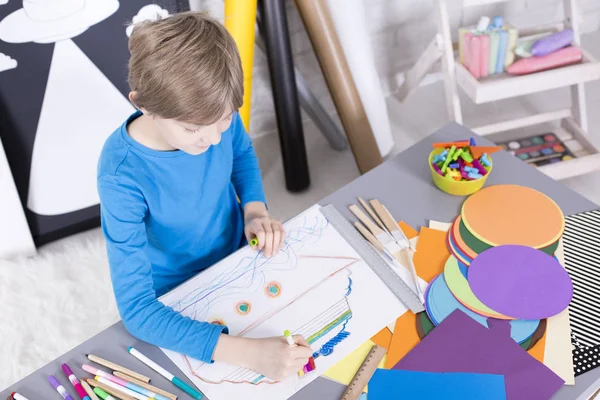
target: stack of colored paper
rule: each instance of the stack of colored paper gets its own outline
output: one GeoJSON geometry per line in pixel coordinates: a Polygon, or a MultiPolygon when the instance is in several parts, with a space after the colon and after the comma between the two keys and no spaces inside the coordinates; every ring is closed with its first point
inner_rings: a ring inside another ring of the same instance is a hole
{"type": "Polygon", "coordinates": [[[486,188],[471,196],[464,202],[461,213],[454,221],[447,234],[447,243],[450,254],[445,263],[444,271],[430,282],[425,296],[427,312],[417,316],[417,329],[422,338],[457,309],[461,311],[483,326],[501,330],[524,348],[529,350],[543,336],[546,328],[546,319],[563,311],[570,303],[573,293],[573,286],[568,274],[554,256],[564,229],[564,216],[558,205],[545,195],[532,189],[516,185],[497,185],[486,188]]]}
{"type": "Polygon", "coordinates": [[[476,322],[460,311],[456,310],[393,367],[394,372],[377,370],[370,383],[369,400],[380,400],[393,398],[444,399],[472,400],[477,399],[501,399],[516,400],[549,399],[563,385],[564,381],[544,365],[531,357],[500,329],[487,329],[476,322]],[[410,375],[405,371],[415,371],[410,375]],[[413,383],[419,383],[418,387],[413,383]]]}

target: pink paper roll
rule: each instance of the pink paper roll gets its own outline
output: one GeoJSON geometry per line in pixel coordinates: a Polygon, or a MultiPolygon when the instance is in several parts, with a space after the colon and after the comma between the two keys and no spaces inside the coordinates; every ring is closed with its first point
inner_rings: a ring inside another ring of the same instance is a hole
{"type": "Polygon", "coordinates": [[[490,41],[490,36],[485,34],[480,36],[480,74],[482,78],[487,76],[491,73],[494,71],[489,71],[489,64],[488,59],[489,61],[490,41]]]}
{"type": "Polygon", "coordinates": [[[545,56],[539,57],[522,58],[508,67],[507,72],[513,75],[520,75],[532,73],[580,62],[583,56],[580,48],[570,46],[545,56]]]}
{"type": "Polygon", "coordinates": [[[481,63],[482,59],[481,54],[481,36],[474,35],[469,38],[468,42],[470,50],[469,51],[470,58],[469,63],[469,69],[472,75],[477,79],[481,78],[481,63]]]}

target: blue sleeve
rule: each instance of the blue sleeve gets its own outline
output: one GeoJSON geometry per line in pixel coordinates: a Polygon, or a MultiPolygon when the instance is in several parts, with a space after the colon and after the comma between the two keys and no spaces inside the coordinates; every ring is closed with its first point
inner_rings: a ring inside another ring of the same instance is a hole
{"type": "Polygon", "coordinates": [[[233,159],[232,182],[243,207],[249,202],[258,201],[266,204],[266,200],[263,187],[260,167],[251,140],[244,127],[238,112],[235,111],[231,125],[233,152],[233,159]]]}
{"type": "Polygon", "coordinates": [[[197,321],[185,317],[159,302],[154,291],[151,270],[151,264],[144,250],[147,243],[147,238],[144,221],[147,211],[147,206],[143,196],[133,184],[124,182],[124,178],[113,176],[106,176],[98,178],[98,190],[100,195],[102,228],[106,241],[112,284],[119,312],[125,327],[133,336],[148,343],[189,356],[204,362],[212,362],[213,352],[221,333],[228,333],[225,327],[197,321]]]}

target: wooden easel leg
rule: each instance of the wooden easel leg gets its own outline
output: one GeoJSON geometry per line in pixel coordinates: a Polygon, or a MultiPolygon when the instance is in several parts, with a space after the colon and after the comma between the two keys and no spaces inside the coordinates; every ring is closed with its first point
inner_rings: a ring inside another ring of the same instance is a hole
{"type": "Polygon", "coordinates": [[[457,123],[462,124],[462,115],[456,80],[454,54],[452,46],[452,40],[448,12],[447,0],[436,0],[438,32],[442,37],[443,52],[442,57],[442,66],[444,74],[444,82],[448,115],[452,119],[457,123]]]}

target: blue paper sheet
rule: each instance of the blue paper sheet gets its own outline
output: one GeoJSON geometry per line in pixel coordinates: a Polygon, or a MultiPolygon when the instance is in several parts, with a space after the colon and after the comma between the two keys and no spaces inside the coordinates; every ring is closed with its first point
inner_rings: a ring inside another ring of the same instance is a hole
{"type": "Polygon", "coordinates": [[[423,400],[506,400],[505,384],[503,375],[453,372],[447,373],[424,372],[412,371],[377,369],[369,383],[369,389],[368,400],[418,399],[423,400]]]}

